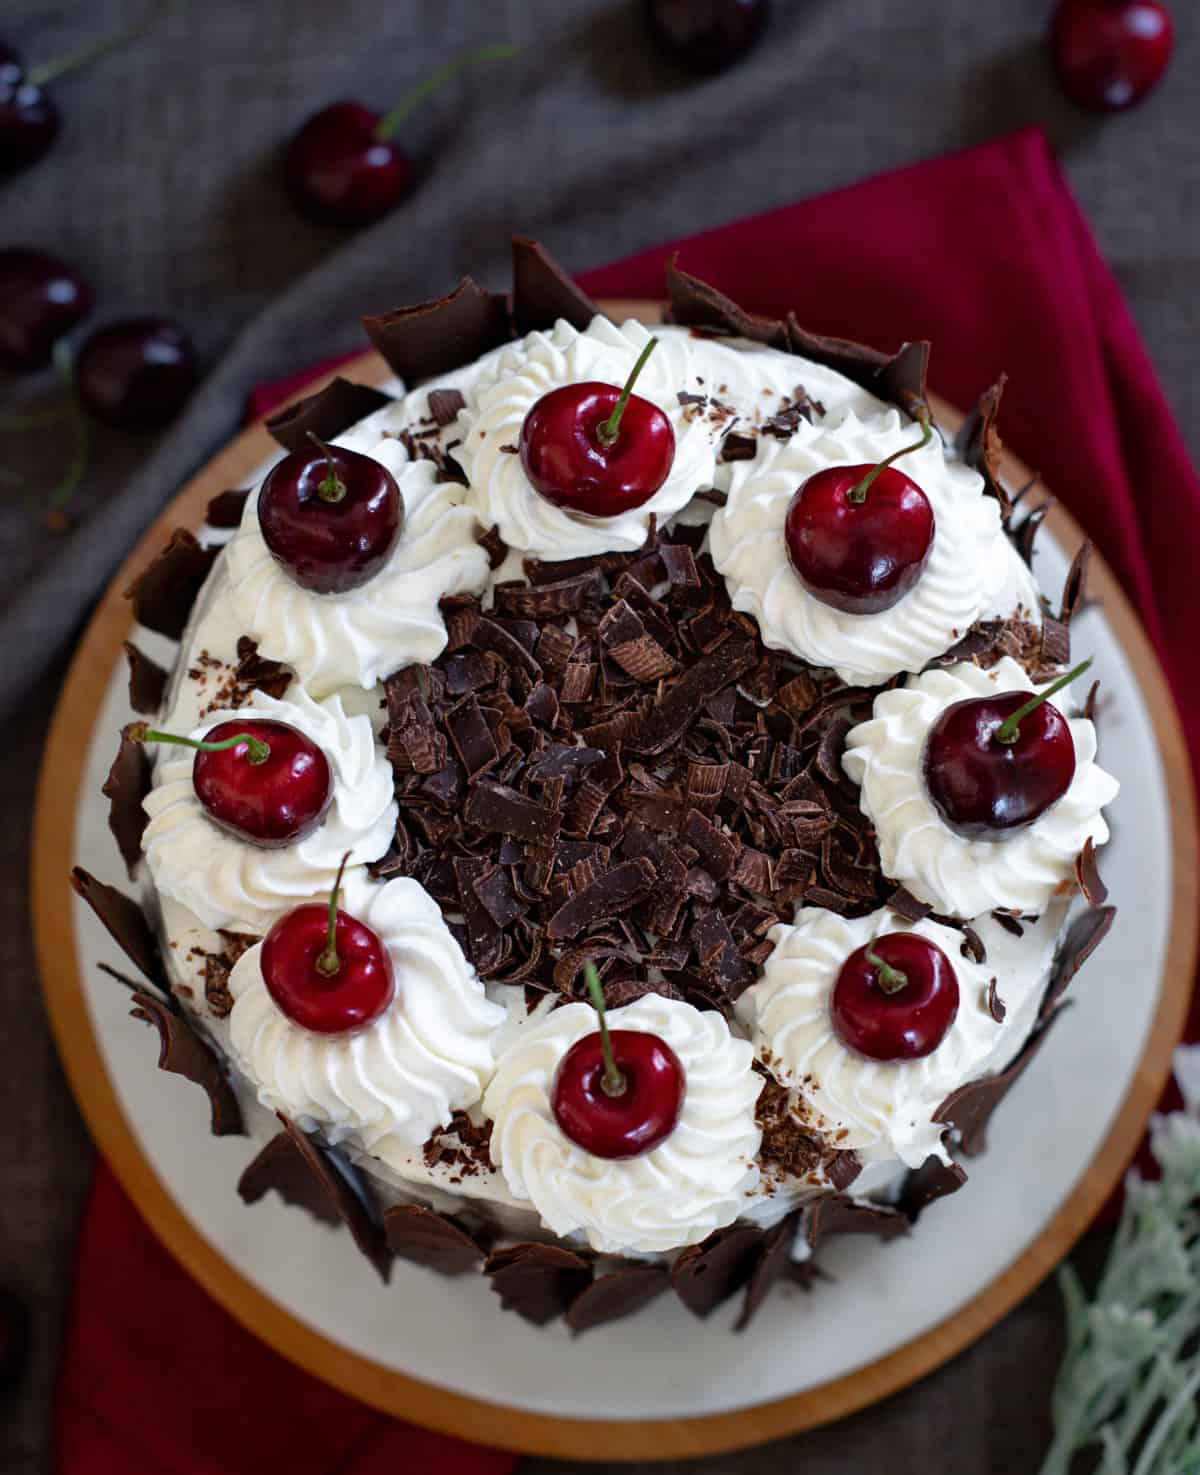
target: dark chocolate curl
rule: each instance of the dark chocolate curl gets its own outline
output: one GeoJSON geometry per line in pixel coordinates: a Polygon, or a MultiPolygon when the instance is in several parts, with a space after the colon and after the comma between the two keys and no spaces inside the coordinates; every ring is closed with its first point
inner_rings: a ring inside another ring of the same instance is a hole
{"type": "Polygon", "coordinates": [[[140,905],[124,893],[98,880],[81,867],[75,867],[71,876],[73,888],[90,907],[129,960],[165,995],[169,996],[169,988],[158,941],[140,905]]]}
{"type": "Polygon", "coordinates": [[[394,1206],[384,1213],[384,1225],[388,1246],[394,1254],[422,1265],[446,1276],[454,1276],[478,1269],[484,1257],[483,1249],[463,1228],[446,1216],[421,1206],[408,1204],[394,1206]]]}
{"type": "Polygon", "coordinates": [[[136,619],[147,628],[178,641],[183,634],[194,603],[218,553],[218,548],[203,548],[190,531],[176,528],[167,544],[127,588],[125,595],[132,603],[136,619]]]}
{"type": "Polygon", "coordinates": [[[985,391],[963,422],[955,441],[956,448],[963,461],[983,476],[988,494],[996,498],[1006,520],[1012,509],[1012,504],[1008,493],[1000,479],[1002,444],[995,424],[1007,376],[1002,374],[995,384],[985,391]]]}
{"type": "Polygon", "coordinates": [[[512,240],[513,286],[512,314],[516,333],[521,336],[535,330],[550,330],[558,319],[565,319],[579,331],[584,331],[600,310],[538,241],[515,235],[512,240]]]}
{"type": "Polygon", "coordinates": [[[131,707],[142,716],[151,715],[157,712],[162,704],[169,673],[131,642],[124,642],[124,648],[129,668],[128,694],[131,707]]]}
{"type": "Polygon", "coordinates": [[[353,382],[338,376],[321,390],[286,407],[268,418],[265,423],[272,437],[288,452],[314,450],[310,435],[327,442],[379,409],[393,401],[391,396],[369,386],[353,382]]]}
{"type": "Polygon", "coordinates": [[[453,291],[445,297],[361,319],[368,337],[393,370],[408,386],[467,365],[486,352],[512,338],[507,299],[480,288],[470,277],[464,277],[453,291]]]}
{"type": "Polygon", "coordinates": [[[666,284],[670,300],[670,320],[682,326],[715,328],[736,336],[782,349],[788,348],[787,328],[782,320],[747,313],[719,291],[679,268],[676,255],[667,263],[666,284]]]}
{"type": "Polygon", "coordinates": [[[101,791],[110,802],[108,823],[131,878],[141,857],[141,841],[148,819],[142,802],[151,785],[150,762],[144,745],[134,741],[123,730],[119,748],[101,791]]]}
{"type": "Polygon", "coordinates": [[[171,1008],[162,999],[144,992],[133,994],[133,1016],[151,1024],[157,1029],[160,1041],[159,1069],[182,1076],[201,1086],[209,1098],[211,1114],[211,1131],[214,1136],[241,1135],[245,1131],[238,1100],[215,1052],[199,1035],[182,1013],[171,1008]]]}
{"type": "Polygon", "coordinates": [[[307,1158],[303,1155],[288,1132],[282,1131],[269,1140],[244,1170],[237,1184],[238,1195],[246,1205],[254,1205],[270,1191],[276,1191],[282,1200],[290,1205],[302,1208],[323,1222],[337,1226],[341,1220],[320,1179],[310,1169],[307,1158]]]}

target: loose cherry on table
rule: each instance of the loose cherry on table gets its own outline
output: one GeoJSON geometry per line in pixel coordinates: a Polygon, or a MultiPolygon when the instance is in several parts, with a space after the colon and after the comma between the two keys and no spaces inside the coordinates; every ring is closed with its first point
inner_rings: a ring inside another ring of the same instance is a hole
{"type": "Polygon", "coordinates": [[[926,493],[908,476],[893,466],[897,459],[928,444],[933,433],[927,410],[919,413],[921,437],[874,466],[854,465],[827,467],[808,477],[794,494],[785,517],[784,538],[789,560],[798,578],[815,599],[838,610],[856,614],[875,614],[893,607],[916,584],[931,552],[936,523],[926,493]]]}
{"type": "Polygon", "coordinates": [[[954,1022],[959,1004],[959,987],[952,963],[937,945],[914,932],[898,932],[882,935],[849,955],[839,972],[832,995],[831,1008],[835,1031],[847,1048],[882,1063],[918,1059],[934,1052],[954,1022]]]}
{"type": "Polygon", "coordinates": [[[541,397],[527,414],[521,430],[519,451],[526,477],[539,493],[555,505],[576,514],[595,517],[616,516],[646,504],[660,488],[670,472],[675,452],[675,435],[666,414],[649,401],[631,392],[658,339],[648,340],[623,388],[593,380],[562,386],[541,397]]]}
{"type": "Polygon", "coordinates": [[[175,744],[197,750],[193,765],[193,785],[200,804],[216,824],[259,847],[276,848],[292,844],[314,829],[323,817],[332,799],[332,775],[327,757],[311,739],[290,724],[270,719],[255,718],[244,720],[232,719],[214,726],[201,741],[156,730],[141,722],[130,725],[125,733],[137,742],[175,744]]]}
{"type": "Polygon", "coordinates": [[[348,855],[343,860],[328,904],[307,903],[292,910],[274,924],[263,941],[260,963],[265,986],[280,1011],[297,1026],[317,1034],[333,1036],[356,1032],[370,1025],[386,1011],[395,997],[396,985],[389,951],[375,931],[339,908],[341,882],[348,855]]]}
{"type": "Polygon", "coordinates": [[[82,345],[75,360],[74,375],[80,401],[94,418],[122,429],[148,430],[162,427],[178,413],[196,385],[196,362],[191,342],[181,326],[159,317],[142,317],[110,323],[94,331],[82,345]]]}
{"type": "Polygon", "coordinates": [[[1076,679],[1092,665],[1090,657],[1036,696],[1020,691],[968,699],[949,705],[931,726],[924,749],[923,768],[926,791],[943,822],[955,833],[974,840],[1000,840],[1037,820],[1068,791],[1075,772],[1075,749],[1067,720],[1048,698],[1076,679]]]}
{"type": "Polygon", "coordinates": [[[667,1043],[648,1031],[608,1030],[602,990],[594,966],[588,963],[585,972],[589,993],[598,1017],[598,1031],[580,1038],[568,1051],[559,1066],[552,1088],[551,1107],[559,1127],[571,1141],[596,1157],[613,1160],[630,1158],[652,1151],[674,1131],[682,1109],[686,1082],[681,1062],[667,1043]]]}
{"type": "Polygon", "coordinates": [[[722,71],[739,59],[760,35],[768,16],[769,0],[643,0],[643,8],[653,34],[661,46],[691,71],[702,75],[722,71]]]}
{"type": "Polygon", "coordinates": [[[1061,0],[1054,17],[1051,38],[1052,57],[1061,86],[1069,98],[1078,105],[1091,111],[1117,111],[1135,105],[1156,86],[1168,65],[1173,43],[1173,28],[1169,10],[1162,0],[1061,0]]]}
{"type": "Polygon", "coordinates": [[[514,46],[495,45],[478,48],[446,64],[382,116],[358,102],[344,100],[330,104],[309,117],[289,143],[284,156],[283,171],[285,184],[296,205],[309,217],[325,223],[354,226],[373,222],[394,207],[410,188],[415,174],[411,163],[395,140],[395,135],[413,110],[461,69],[474,63],[510,57],[517,52],[514,46]]]}
{"type": "Polygon", "coordinates": [[[327,594],[347,592],[368,582],[387,561],[401,532],[404,520],[404,503],[394,477],[378,460],[346,448],[326,445],[310,432],[313,449],[293,451],[271,469],[263,484],[257,506],[260,528],[270,553],[296,583],[313,592],[327,594]]]}
{"type": "Polygon", "coordinates": [[[41,368],[50,361],[55,343],[81,321],[91,307],[91,292],[78,272],[48,253],[26,248],[14,247],[0,250],[0,365],[17,373],[41,368]]]}

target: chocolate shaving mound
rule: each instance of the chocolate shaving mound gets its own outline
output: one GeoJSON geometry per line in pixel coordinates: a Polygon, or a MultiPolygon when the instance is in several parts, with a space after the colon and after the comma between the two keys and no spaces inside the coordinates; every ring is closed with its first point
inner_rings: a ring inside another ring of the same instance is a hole
{"type": "Polygon", "coordinates": [[[807,1208],[805,1228],[807,1242],[814,1254],[826,1240],[843,1235],[872,1234],[885,1243],[910,1231],[910,1222],[904,1214],[886,1206],[857,1201],[840,1193],[820,1197],[807,1208]]]}
{"type": "Polygon", "coordinates": [[[86,902],[127,957],[164,995],[169,997],[169,987],[158,942],[141,906],[123,892],[98,880],[81,867],[74,867],[71,876],[72,886],[80,897],[86,902]]]}
{"type": "Polygon", "coordinates": [[[237,1183],[237,1193],[247,1206],[257,1203],[270,1191],[275,1191],[285,1203],[304,1209],[323,1222],[335,1226],[341,1223],[340,1217],[325,1189],[323,1180],[316,1176],[289,1133],[283,1130],[269,1140],[244,1170],[237,1183]]]}
{"type": "Polygon", "coordinates": [[[550,330],[558,319],[565,319],[580,332],[584,331],[600,310],[539,242],[523,236],[513,236],[512,241],[513,295],[512,312],[516,333],[521,336],[535,330],[550,330]]]}
{"type": "Polygon", "coordinates": [[[1003,517],[1008,521],[1013,505],[1000,477],[1002,443],[995,425],[1007,377],[1003,373],[994,385],[983,393],[963,422],[955,441],[956,450],[963,461],[983,476],[987,493],[999,502],[1003,517]]]}
{"type": "Polygon", "coordinates": [[[1075,872],[1077,884],[1090,906],[1099,907],[1107,900],[1108,890],[1099,873],[1093,838],[1088,837],[1075,861],[1075,872]]]}
{"type": "Polygon", "coordinates": [[[778,1280],[788,1267],[800,1217],[798,1210],[766,1232],[761,1252],[748,1280],[742,1308],[734,1327],[734,1331],[743,1331],[750,1324],[778,1280]]]}
{"type": "Polygon", "coordinates": [[[922,1165],[907,1175],[899,1198],[899,1209],[914,1224],[923,1211],[938,1199],[958,1191],[968,1181],[966,1172],[959,1163],[945,1164],[937,1154],[930,1154],[922,1165]]]}
{"type": "Polygon", "coordinates": [[[716,1231],[700,1244],[685,1248],[676,1259],[671,1276],[673,1288],[686,1307],[699,1318],[705,1318],[750,1281],[761,1253],[765,1236],[763,1229],[748,1224],[735,1224],[716,1231]]]}
{"type": "Polygon", "coordinates": [[[374,412],[393,402],[391,396],[377,389],[337,376],[321,390],[286,407],[267,418],[264,426],[280,446],[290,452],[312,450],[311,435],[328,442],[374,412]]]}
{"type": "Polygon", "coordinates": [[[234,1001],[228,985],[231,972],[240,957],[260,940],[257,936],[222,930],[219,934],[223,944],[221,951],[204,953],[205,1002],[211,1014],[217,1018],[225,1018],[232,1012],[234,1001]]]}
{"type": "Polygon", "coordinates": [[[1074,919],[1057,950],[1048,985],[1041,1007],[1039,1017],[1046,1018],[1055,1012],[1061,998],[1083,965],[1107,935],[1115,919],[1117,909],[1112,906],[1091,907],[1074,919]]]}
{"type": "Polygon", "coordinates": [[[485,1256],[482,1247],[455,1221],[430,1209],[415,1205],[396,1205],[384,1213],[384,1225],[388,1248],[396,1255],[416,1262],[441,1274],[452,1277],[477,1269],[485,1256]]]}
{"type": "Polygon", "coordinates": [[[147,628],[175,640],[182,637],[195,600],[217,556],[218,548],[203,548],[188,529],[176,529],[165,546],[127,588],[125,595],[132,603],[136,619],[147,628]]]}
{"type": "Polygon", "coordinates": [[[208,502],[205,521],[210,527],[220,530],[236,529],[241,523],[245,505],[250,495],[249,489],[228,489],[217,494],[208,502]]]}
{"type": "Polygon", "coordinates": [[[469,277],[464,277],[453,291],[444,297],[361,319],[369,339],[396,375],[410,385],[448,373],[473,361],[512,337],[507,299],[483,290],[469,277]]]}
{"type": "Polygon", "coordinates": [[[134,711],[142,715],[153,715],[161,707],[168,679],[168,672],[131,642],[125,642],[123,647],[129,667],[128,695],[130,704],[134,711]]]}
{"type": "Polygon", "coordinates": [[[142,802],[151,787],[151,771],[149,758],[144,744],[133,740],[127,730],[122,730],[119,747],[101,791],[110,802],[108,822],[130,876],[134,873],[141,856],[141,839],[149,819],[142,802]]]}
{"type": "Polygon", "coordinates": [[[506,1310],[512,1310],[535,1325],[544,1325],[564,1314],[592,1282],[593,1268],[586,1260],[560,1246],[529,1242],[504,1248],[493,1253],[485,1260],[484,1271],[506,1310]]]}
{"type": "Polygon", "coordinates": [[[598,1277],[572,1301],[566,1315],[567,1326],[577,1334],[636,1313],[670,1288],[670,1273],[665,1266],[640,1264],[626,1266],[598,1277]]]}
{"type": "Polygon", "coordinates": [[[161,998],[139,991],[133,995],[132,1016],[151,1024],[157,1029],[160,1041],[159,1068],[170,1073],[178,1074],[201,1086],[209,1098],[211,1114],[211,1131],[214,1136],[241,1135],[245,1131],[238,1100],[215,1052],[199,1035],[182,1013],[171,1008],[161,998]]]}

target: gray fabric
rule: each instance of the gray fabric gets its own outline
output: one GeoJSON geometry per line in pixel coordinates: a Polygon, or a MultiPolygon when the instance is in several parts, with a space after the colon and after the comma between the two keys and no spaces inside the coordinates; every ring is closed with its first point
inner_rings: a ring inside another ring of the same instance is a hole
{"type": "MultiPolygon", "coordinates": [[[[692,84],[646,48],[636,7],[627,0],[415,0],[180,4],[147,40],[56,87],[66,127],[52,156],[1,190],[5,241],[49,245],[80,266],[95,285],[99,316],[153,308],[172,312],[194,333],[208,375],[185,418],[157,442],[101,432],[73,534],[62,540],[41,529],[39,511],[66,453],[60,437],[5,435],[0,445],[1,707],[24,695],[19,716],[3,723],[0,802],[9,840],[0,867],[4,1133],[0,1158],[0,1278],[25,1288],[35,1302],[39,1346],[33,1377],[0,1424],[0,1470],[37,1475],[46,1468],[50,1394],[71,1243],[90,1151],[57,1068],[36,998],[25,914],[25,851],[32,773],[66,650],[92,602],[145,522],[234,427],[249,386],[359,341],[356,314],[443,290],[463,270],[501,284],[510,229],[538,234],[574,269],[1040,120],[1051,134],[1104,250],[1122,281],[1191,444],[1200,448],[1200,382],[1192,371],[1198,291],[1196,9],[1177,5],[1178,55],[1164,87],[1144,108],[1117,120],[1085,119],[1056,94],[1041,39],[1050,0],[968,1],[778,0],[769,39],[749,61],[721,79],[692,84]],[[504,39],[526,46],[519,62],[466,76],[413,120],[408,136],[427,173],[411,200],[378,227],[354,237],[298,222],[281,197],[274,166],[279,140],[315,105],[348,94],[382,105],[464,45],[504,39]]],[[[1058,1335],[1057,1298],[1048,1286],[976,1348],[914,1390],[841,1426],[766,1451],[685,1467],[716,1475],[752,1470],[1013,1472],[1034,1466],[1058,1335]]],[[[45,59],[143,13],[143,0],[96,0],[76,6],[7,0],[2,29],[32,59],[45,59]]],[[[46,401],[52,383],[0,385],[0,412],[46,401]]]]}

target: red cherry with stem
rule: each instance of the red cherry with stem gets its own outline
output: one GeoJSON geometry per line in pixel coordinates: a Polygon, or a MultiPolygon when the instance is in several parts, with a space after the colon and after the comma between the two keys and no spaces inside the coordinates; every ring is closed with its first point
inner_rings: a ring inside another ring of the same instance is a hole
{"type": "Polygon", "coordinates": [[[528,480],[540,494],[555,505],[580,516],[613,517],[643,505],[655,495],[670,473],[675,451],[675,435],[666,414],[649,401],[632,394],[633,387],[658,339],[649,339],[623,388],[595,381],[575,383],[551,391],[537,401],[524,419],[520,440],[520,457],[528,480]]]}
{"type": "Polygon", "coordinates": [[[170,320],[149,316],[113,322],[94,331],[85,341],[76,356],[75,380],[81,404],[98,420],[121,429],[146,430],[159,429],[175,417],[192,392],[196,379],[196,362],[191,342],[182,328],[170,320]]]}
{"type": "Polygon", "coordinates": [[[935,528],[934,514],[925,493],[909,476],[893,467],[894,460],[926,445],[933,435],[928,411],[920,410],[921,438],[874,465],[833,466],[814,473],[801,484],[790,502],[784,524],[784,538],[789,560],[798,578],[815,599],[831,607],[854,614],[875,614],[893,607],[916,584],[931,552],[935,528]]]}
{"type": "Polygon", "coordinates": [[[17,373],[41,368],[50,361],[55,343],[74,328],[91,308],[91,293],[81,275],[57,258],[40,250],[12,247],[0,250],[0,365],[17,373]]]}
{"type": "Polygon", "coordinates": [[[398,485],[388,469],[373,458],[342,447],[326,445],[310,432],[314,450],[295,450],[274,466],[264,481],[257,504],[260,529],[271,554],[297,584],[319,594],[343,593],[367,583],[386,563],[402,530],[405,509],[398,485]]]}
{"type": "Polygon", "coordinates": [[[28,1365],[31,1336],[29,1309],[25,1302],[9,1289],[0,1289],[0,1394],[8,1393],[19,1383],[28,1365]]]}
{"type": "Polygon", "coordinates": [[[686,67],[697,74],[705,75],[721,71],[734,63],[751,47],[761,33],[769,12],[768,0],[643,0],[643,9],[656,40],[686,67]]]}
{"type": "Polygon", "coordinates": [[[1079,106],[1092,111],[1118,111],[1135,105],[1157,85],[1167,67],[1173,44],[1173,26],[1168,8],[1159,0],[1061,0],[1054,17],[1051,38],[1052,59],[1061,85],[1067,96],[1079,106]]]}
{"type": "Polygon", "coordinates": [[[476,63],[512,57],[519,48],[503,44],[480,47],[444,65],[382,116],[354,100],[334,102],[311,115],[289,142],[283,161],[284,184],[301,212],[320,222],[351,226],[372,222],[391,210],[407,192],[413,180],[413,166],[395,141],[395,134],[416,107],[462,69],[476,63]]]}
{"type": "Polygon", "coordinates": [[[1075,774],[1075,750],[1067,720],[1048,698],[1079,677],[1092,663],[1089,657],[1038,695],[1015,691],[953,703],[945,709],[931,727],[924,748],[923,769],[927,792],[942,821],[955,833],[974,840],[1002,840],[1013,831],[1032,824],[1066,793],[1075,774]]]}
{"type": "Polygon", "coordinates": [[[255,719],[222,721],[201,741],[155,730],[140,722],[126,728],[126,735],[139,742],[175,744],[197,750],[193,766],[193,784],[199,802],[216,824],[259,847],[277,848],[295,843],[319,824],[332,800],[332,775],[325,753],[309,738],[292,725],[271,719],[255,719]]]}
{"type": "Polygon", "coordinates": [[[615,1161],[650,1152],[674,1132],[682,1110],[686,1081],[682,1064],[670,1046],[653,1033],[634,1030],[608,1030],[603,994],[595,967],[589,963],[585,969],[586,984],[599,1020],[599,1030],[580,1039],[568,1051],[559,1066],[551,1091],[551,1107],[563,1135],[594,1156],[615,1161]]]}
{"type": "Polygon", "coordinates": [[[280,1011],[298,1027],[326,1036],[343,1035],[365,1029],[386,1011],[395,997],[396,988],[391,957],[377,932],[339,908],[341,882],[348,855],[343,858],[328,905],[308,904],[293,909],[271,927],[262,944],[260,966],[266,988],[280,1011]]]}
{"type": "Polygon", "coordinates": [[[832,994],[831,1009],[836,1034],[849,1049],[874,1060],[888,1062],[917,1059],[931,1054],[945,1037],[955,1019],[959,1003],[959,987],[952,963],[940,948],[915,932],[898,932],[881,936],[850,954],[840,969],[832,994]]]}

